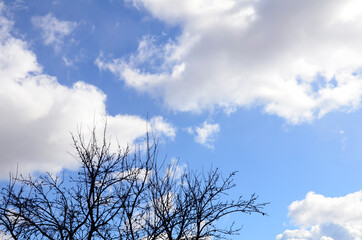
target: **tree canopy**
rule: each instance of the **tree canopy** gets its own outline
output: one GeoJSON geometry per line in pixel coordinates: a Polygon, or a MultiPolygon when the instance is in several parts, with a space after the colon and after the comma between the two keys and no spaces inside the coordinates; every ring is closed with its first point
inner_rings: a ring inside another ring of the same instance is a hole
{"type": "Polygon", "coordinates": [[[115,152],[110,152],[110,141],[103,135],[103,139],[97,139],[94,128],[90,140],[85,140],[81,132],[73,136],[73,142],[75,149],[75,156],[80,164],[79,172],[73,173],[67,170],[57,174],[48,173],[34,177],[30,175],[25,177],[20,174],[10,175],[9,184],[2,188],[0,203],[0,231],[4,234],[4,238],[17,240],[22,239],[35,240],[39,239],[60,240],[102,239],[152,240],[221,239],[237,233],[241,228],[235,228],[233,224],[226,228],[218,226],[218,221],[227,215],[234,213],[256,213],[264,215],[263,209],[267,203],[258,203],[255,193],[248,198],[239,197],[235,200],[227,200],[227,194],[235,185],[233,178],[236,172],[229,174],[225,178],[217,168],[204,172],[178,168],[177,163],[168,164],[158,159],[157,141],[151,140],[147,134],[145,147],[141,147],[121,149],[115,152]]]}

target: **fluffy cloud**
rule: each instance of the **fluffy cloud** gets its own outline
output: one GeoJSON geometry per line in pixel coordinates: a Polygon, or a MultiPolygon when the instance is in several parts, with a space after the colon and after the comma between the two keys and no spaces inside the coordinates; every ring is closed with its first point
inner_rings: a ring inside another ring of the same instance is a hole
{"type": "Polygon", "coordinates": [[[57,171],[64,167],[73,168],[77,166],[77,162],[67,152],[75,152],[71,145],[70,132],[76,133],[78,128],[82,128],[84,133],[96,123],[101,130],[105,118],[107,122],[109,135],[118,136],[117,140],[121,146],[131,143],[145,134],[148,125],[150,131],[173,138],[175,134],[175,129],[161,117],[157,116],[150,119],[150,123],[138,116],[124,115],[108,116],[106,110],[106,95],[99,89],[92,85],[82,82],[77,82],[71,87],[64,86],[58,83],[57,79],[42,72],[41,66],[37,63],[36,56],[28,48],[27,43],[22,40],[14,38],[10,33],[13,23],[3,16],[5,8],[4,4],[0,3],[0,74],[1,78],[0,99],[0,110],[1,114],[0,123],[0,143],[1,147],[0,158],[0,178],[7,177],[9,171],[14,171],[18,163],[20,171],[57,171]]]}
{"type": "Polygon", "coordinates": [[[187,169],[187,165],[185,164],[180,165],[177,158],[172,158],[171,162],[166,169],[166,171],[165,175],[168,176],[169,176],[175,179],[180,179],[187,169]]]}
{"type": "Polygon", "coordinates": [[[297,123],[320,118],[329,112],[338,110],[351,111],[359,108],[362,91],[361,69],[362,54],[362,2],[357,0],[303,1],[294,0],[290,1],[271,0],[267,1],[247,0],[126,0],[140,9],[145,9],[153,16],[169,24],[180,26],[181,34],[174,39],[160,44],[156,37],[147,36],[141,41],[137,52],[127,58],[111,59],[99,58],[96,62],[100,68],[110,70],[128,85],[138,90],[163,99],[166,106],[174,110],[197,112],[219,108],[229,112],[238,108],[253,105],[263,106],[264,111],[285,118],[288,122],[297,123]]]}
{"type": "Polygon", "coordinates": [[[44,16],[36,16],[31,19],[34,26],[40,28],[43,39],[45,45],[48,45],[53,46],[55,51],[58,52],[64,41],[64,38],[69,35],[73,31],[77,24],[75,22],[67,21],[63,21],[59,20],[50,13],[44,16]]]}
{"type": "Polygon", "coordinates": [[[311,192],[307,194],[304,200],[293,202],[289,207],[289,215],[294,223],[300,226],[300,228],[295,230],[287,230],[275,238],[278,240],[341,240],[362,240],[362,191],[354,193],[341,197],[334,197],[336,198],[327,197],[311,192]]]}
{"type": "Polygon", "coordinates": [[[203,126],[199,127],[191,128],[192,127],[187,128],[188,133],[195,135],[194,140],[198,143],[208,148],[213,149],[213,144],[215,140],[215,136],[220,130],[219,124],[211,124],[206,121],[201,125],[203,126]]]}
{"type": "Polygon", "coordinates": [[[176,129],[169,123],[164,120],[163,117],[159,116],[158,116],[151,118],[150,123],[151,129],[155,129],[154,130],[157,135],[164,134],[172,139],[176,136],[176,129]]]}

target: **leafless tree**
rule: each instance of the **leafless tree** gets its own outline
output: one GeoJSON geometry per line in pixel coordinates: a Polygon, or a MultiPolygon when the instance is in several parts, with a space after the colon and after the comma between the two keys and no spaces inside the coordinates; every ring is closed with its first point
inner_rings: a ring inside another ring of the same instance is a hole
{"type": "Polygon", "coordinates": [[[218,169],[212,169],[207,172],[201,172],[186,170],[180,172],[175,164],[166,164],[158,160],[157,142],[151,141],[147,135],[145,149],[120,149],[113,154],[110,150],[110,143],[104,135],[99,143],[94,128],[90,140],[86,141],[80,132],[73,138],[76,159],[80,162],[81,167],[78,172],[65,171],[56,175],[49,173],[37,177],[17,175],[10,176],[9,184],[2,188],[0,203],[0,230],[6,238],[17,240],[24,239],[75,240],[108,239],[142,240],[221,239],[237,233],[241,229],[231,227],[227,228],[218,227],[217,221],[227,215],[238,212],[243,213],[258,213],[264,215],[263,209],[267,203],[257,203],[257,196],[253,195],[246,199],[241,197],[236,200],[227,200],[227,192],[235,186],[233,179],[235,172],[224,178],[218,169]]]}

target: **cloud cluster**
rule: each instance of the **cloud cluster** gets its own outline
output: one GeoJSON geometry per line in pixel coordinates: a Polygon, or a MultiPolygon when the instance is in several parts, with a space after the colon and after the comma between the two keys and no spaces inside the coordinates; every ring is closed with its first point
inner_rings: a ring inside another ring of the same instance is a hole
{"type": "Polygon", "coordinates": [[[220,130],[219,124],[215,124],[209,123],[207,121],[203,122],[202,126],[194,128],[190,127],[186,129],[188,133],[194,135],[194,141],[208,148],[213,149],[214,147],[215,136],[220,130]]]}
{"type": "Polygon", "coordinates": [[[108,116],[106,110],[106,95],[99,89],[92,85],[82,82],[76,82],[71,88],[57,83],[57,79],[44,73],[33,52],[29,50],[26,41],[13,37],[10,33],[13,23],[3,16],[7,8],[0,2],[0,74],[1,78],[0,99],[0,143],[1,147],[0,158],[0,178],[7,177],[9,171],[14,171],[18,163],[20,171],[26,172],[37,171],[57,171],[64,167],[73,168],[77,166],[77,162],[66,151],[73,153],[70,132],[77,133],[77,127],[81,126],[85,134],[96,123],[101,130],[104,124],[104,119],[107,119],[109,135],[116,136],[119,143],[122,147],[134,141],[145,134],[148,124],[149,130],[171,138],[175,137],[175,129],[161,117],[157,116],[150,119],[150,123],[138,116],[126,115],[108,116]]]}
{"type": "Polygon", "coordinates": [[[31,22],[32,20],[33,25],[41,30],[41,34],[45,45],[53,47],[56,52],[59,52],[61,47],[64,42],[64,38],[69,35],[70,35],[77,25],[77,22],[65,21],[59,20],[50,13],[44,16],[36,16],[32,17],[31,22]]]}
{"type": "Polygon", "coordinates": [[[300,226],[300,229],[291,230],[287,230],[280,234],[275,238],[278,240],[350,240],[362,240],[362,190],[342,197],[327,197],[311,192],[307,194],[304,200],[293,202],[289,207],[289,215],[294,223],[300,226]]]}
{"type": "Polygon", "coordinates": [[[303,1],[294,0],[290,1],[271,0],[267,1],[247,0],[127,0],[139,9],[148,11],[151,15],[169,24],[181,27],[180,35],[165,43],[159,42],[155,36],[146,36],[140,42],[138,51],[127,58],[107,59],[100,57],[96,62],[101,69],[106,69],[116,74],[129,86],[158,98],[162,98],[166,106],[173,110],[198,112],[218,108],[230,113],[239,107],[262,106],[265,112],[278,115],[291,123],[298,123],[320,118],[329,112],[338,110],[351,111],[359,108],[362,92],[362,80],[361,75],[362,55],[362,2],[357,0],[303,1]]]}

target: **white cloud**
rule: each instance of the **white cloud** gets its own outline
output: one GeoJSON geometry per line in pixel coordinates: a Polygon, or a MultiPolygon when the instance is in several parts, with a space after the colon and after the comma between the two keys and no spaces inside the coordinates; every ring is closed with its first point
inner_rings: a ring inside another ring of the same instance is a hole
{"type": "Polygon", "coordinates": [[[158,116],[157,117],[153,117],[150,121],[151,130],[152,129],[154,129],[156,135],[159,136],[160,134],[164,134],[168,137],[172,139],[176,136],[176,129],[169,123],[162,118],[164,117],[158,116]]]}
{"type": "Polygon", "coordinates": [[[190,127],[185,130],[190,134],[195,135],[194,140],[198,143],[208,148],[213,149],[213,144],[215,140],[215,136],[220,130],[219,124],[212,124],[205,121],[202,125],[201,127],[197,127],[193,128],[190,127]]]}
{"type": "MultiPolygon", "coordinates": [[[[14,171],[18,163],[20,171],[57,171],[64,167],[69,168],[77,167],[77,162],[67,152],[74,152],[71,143],[70,132],[76,133],[78,124],[86,135],[89,128],[96,124],[100,131],[106,118],[108,126],[108,133],[114,137],[117,136],[119,144],[123,146],[134,141],[146,133],[148,122],[140,117],[131,115],[121,115],[111,116],[106,113],[106,96],[101,90],[94,86],[83,82],[77,82],[71,87],[64,86],[57,82],[56,78],[43,73],[34,53],[29,50],[26,42],[15,38],[10,33],[13,23],[2,16],[5,9],[4,4],[0,3],[0,74],[1,78],[0,99],[0,110],[1,114],[0,123],[0,143],[2,151],[0,153],[0,178],[7,177],[9,171],[14,171]]],[[[170,138],[175,138],[175,129],[161,117],[157,116],[150,119],[149,130],[170,138]]]]}
{"type": "Polygon", "coordinates": [[[350,240],[362,240],[362,190],[342,197],[326,197],[322,195],[311,192],[309,192],[303,200],[293,202],[289,207],[289,215],[294,223],[300,227],[299,229],[291,230],[287,230],[280,234],[275,238],[278,240],[350,240]]]}
{"type": "Polygon", "coordinates": [[[180,179],[187,169],[187,165],[185,164],[180,165],[177,158],[172,158],[170,163],[166,169],[166,173],[165,176],[168,176],[175,179],[180,179]]]}
{"type": "Polygon", "coordinates": [[[138,90],[163,99],[166,106],[174,110],[197,112],[219,108],[229,112],[241,107],[256,105],[263,106],[265,112],[285,118],[288,122],[297,123],[320,118],[329,112],[339,110],[348,112],[359,108],[362,92],[361,63],[362,59],[362,4],[360,0],[302,1],[289,1],[271,0],[267,1],[245,0],[127,0],[140,9],[145,9],[155,17],[169,24],[181,26],[181,34],[172,41],[157,44],[157,37],[146,37],[141,41],[137,52],[128,58],[108,60],[100,57],[96,62],[101,69],[107,69],[118,75],[128,85],[138,90]]]}
{"type": "Polygon", "coordinates": [[[44,16],[36,16],[32,17],[31,22],[32,20],[33,25],[41,29],[41,33],[43,38],[44,44],[48,46],[53,46],[55,51],[59,53],[60,49],[64,42],[64,38],[69,35],[70,35],[77,25],[76,22],[67,21],[63,21],[59,20],[50,13],[44,16]]]}
{"type": "Polygon", "coordinates": [[[65,65],[69,67],[69,66],[73,66],[73,61],[69,59],[65,56],[62,57],[64,64],[65,62],[65,65]]]}

